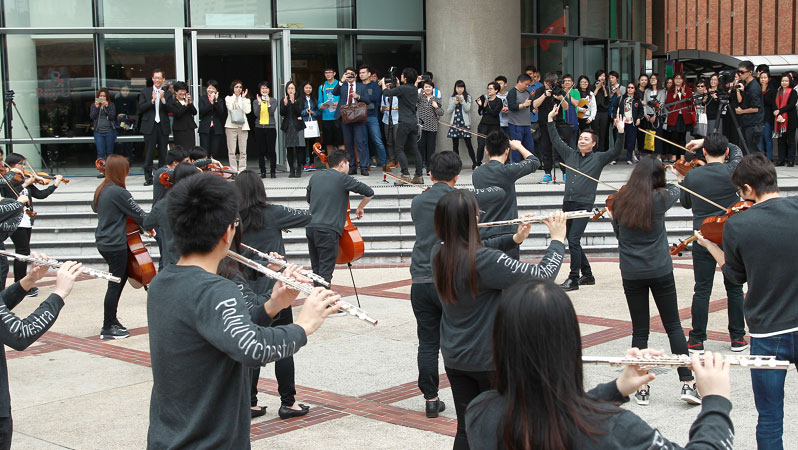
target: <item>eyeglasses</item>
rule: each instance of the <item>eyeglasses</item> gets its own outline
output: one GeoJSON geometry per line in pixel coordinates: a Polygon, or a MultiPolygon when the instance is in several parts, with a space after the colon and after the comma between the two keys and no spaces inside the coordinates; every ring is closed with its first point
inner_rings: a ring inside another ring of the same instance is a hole
{"type": "Polygon", "coordinates": [[[739,70],[738,69],[737,74],[741,75],[751,72],[748,70],[739,70]]]}

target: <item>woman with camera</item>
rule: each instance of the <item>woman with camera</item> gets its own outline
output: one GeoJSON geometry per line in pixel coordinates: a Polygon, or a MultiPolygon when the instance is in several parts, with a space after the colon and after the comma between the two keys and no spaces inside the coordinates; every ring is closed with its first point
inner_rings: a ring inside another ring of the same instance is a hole
{"type": "MultiPolygon", "coordinates": [[[[312,97],[313,91],[313,86],[309,81],[303,82],[303,99],[301,116],[304,122],[316,121],[321,119],[321,111],[318,106],[317,101],[312,97]]],[[[304,170],[315,170],[315,155],[312,148],[314,144],[318,141],[318,132],[316,136],[305,136],[308,132],[304,132],[303,136],[305,143],[305,149],[300,159],[304,162],[304,170]]]]}
{"type": "MultiPolygon", "coordinates": [[[[497,96],[501,88],[499,84],[494,81],[487,84],[487,94],[475,99],[478,106],[478,113],[481,117],[478,127],[478,132],[484,136],[488,136],[494,131],[500,131],[500,114],[503,107],[503,100],[497,96]]],[[[486,141],[485,137],[478,137],[477,159],[478,163],[477,166],[481,165],[483,160],[486,141]]]]}
{"type": "Polygon", "coordinates": [[[283,118],[281,129],[284,134],[284,142],[287,149],[287,153],[286,158],[288,162],[290,171],[289,178],[301,178],[302,166],[304,159],[305,142],[303,130],[306,128],[302,118],[303,102],[297,96],[297,86],[295,82],[290,81],[286,84],[285,91],[286,94],[280,105],[280,114],[283,118]]]}
{"type": "Polygon", "coordinates": [[[200,120],[199,127],[200,146],[208,151],[209,155],[218,160],[222,160],[221,147],[225,134],[225,124],[227,113],[225,102],[219,101],[219,97],[218,84],[216,80],[208,80],[206,84],[206,95],[200,96],[199,103],[199,116],[200,120]]]}
{"type": "Polygon", "coordinates": [[[634,82],[629,82],[626,87],[626,91],[618,103],[618,109],[615,115],[623,120],[625,145],[627,151],[626,160],[627,165],[631,165],[639,160],[634,154],[637,132],[637,130],[644,118],[644,114],[643,105],[640,99],[634,82]]]}
{"type": "MultiPolygon", "coordinates": [[[[644,119],[648,124],[648,129],[661,136],[663,133],[663,122],[660,118],[659,114],[659,110],[665,102],[666,98],[666,91],[660,87],[658,74],[652,73],[649,79],[649,84],[643,94],[644,114],[644,119]]],[[[654,148],[653,155],[658,158],[662,158],[663,145],[662,141],[658,139],[654,139],[654,148]]],[[[652,153],[644,148],[640,151],[650,154],[652,153]]]]}
{"type": "Polygon", "coordinates": [[[232,95],[225,97],[225,103],[228,113],[227,119],[225,123],[225,132],[227,139],[227,145],[229,161],[230,166],[239,173],[247,168],[247,153],[246,155],[249,126],[246,116],[251,113],[251,103],[247,97],[248,89],[243,89],[243,83],[239,80],[234,80],[231,84],[232,95]],[[236,159],[236,144],[238,144],[238,156],[236,159]]]}
{"type": "Polygon", "coordinates": [[[464,129],[471,130],[471,123],[470,112],[472,100],[466,89],[465,84],[463,80],[456,80],[452,95],[446,112],[452,114],[451,123],[459,128],[450,127],[446,137],[452,139],[453,151],[459,155],[459,139],[464,140],[472,162],[472,170],[476,168],[481,162],[476,160],[471,139],[471,133],[461,130],[464,129]]]}
{"type": "Polygon", "coordinates": [[[422,82],[422,91],[418,94],[417,109],[417,117],[421,125],[421,134],[418,147],[425,167],[429,167],[429,159],[436,149],[436,139],[438,128],[438,120],[444,113],[440,97],[434,96],[435,86],[433,81],[427,79],[422,82]]]}
{"type": "MultiPolygon", "coordinates": [[[[97,149],[97,158],[106,159],[110,155],[114,153],[114,149],[116,137],[116,131],[114,125],[116,115],[116,111],[114,103],[109,103],[110,94],[108,88],[100,88],[97,93],[97,97],[91,106],[90,113],[90,119],[92,120],[94,131],[94,139],[97,149]]],[[[97,178],[103,178],[104,174],[101,173],[97,178]]]]}

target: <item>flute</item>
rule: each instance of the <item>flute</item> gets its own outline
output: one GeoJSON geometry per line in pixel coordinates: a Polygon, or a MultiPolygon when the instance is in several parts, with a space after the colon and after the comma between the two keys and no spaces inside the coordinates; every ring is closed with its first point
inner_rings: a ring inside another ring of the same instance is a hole
{"type": "MultiPolygon", "coordinates": [[[[271,278],[279,281],[294,290],[299,291],[308,295],[313,291],[314,287],[310,285],[289,277],[285,276],[262,265],[238,254],[229,249],[226,256],[271,278]]],[[[351,315],[377,326],[378,320],[372,318],[363,310],[349,303],[339,299],[335,306],[351,315]]]]}
{"type": "MultiPolygon", "coordinates": [[[[284,259],[276,258],[257,249],[242,243],[240,247],[255,254],[259,257],[271,263],[285,267],[289,264],[284,259]]],[[[300,269],[299,273],[304,276],[328,288],[331,286],[325,279],[311,271],[306,269],[300,269]]]]}
{"type": "MultiPolygon", "coordinates": [[[[497,226],[521,224],[536,223],[542,223],[549,218],[547,215],[546,216],[520,217],[516,219],[479,223],[477,228],[481,228],[497,226]]],[[[575,211],[565,212],[566,219],[572,219],[592,217],[598,212],[596,211],[590,211],[582,210],[580,211],[575,211]]]]}
{"type": "MultiPolygon", "coordinates": [[[[0,255],[14,258],[18,260],[32,263],[41,266],[47,266],[55,268],[60,268],[64,263],[55,259],[35,257],[15,253],[10,251],[0,250],[0,255]]],[[[80,272],[93,277],[103,279],[117,283],[121,283],[121,279],[108,272],[96,269],[89,268],[84,266],[80,270],[80,272]]]]}
{"type": "MultiPolygon", "coordinates": [[[[663,366],[692,367],[692,362],[691,357],[687,355],[668,355],[658,356],[647,355],[640,357],[607,357],[585,356],[582,357],[584,364],[606,364],[614,366],[629,365],[636,365],[642,368],[647,368],[663,366]]],[[[724,359],[733,367],[755,369],[762,369],[785,370],[789,369],[790,363],[789,361],[776,360],[776,356],[764,356],[760,355],[742,356],[728,356],[724,355],[724,359]]],[[[700,355],[702,362],[705,355],[700,355]]]]}

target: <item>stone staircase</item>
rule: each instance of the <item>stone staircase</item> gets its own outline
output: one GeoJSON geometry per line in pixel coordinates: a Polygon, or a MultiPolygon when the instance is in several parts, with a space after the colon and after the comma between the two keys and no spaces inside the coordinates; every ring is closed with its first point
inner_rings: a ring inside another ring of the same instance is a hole
{"type": "MultiPolygon", "coordinates": [[[[71,259],[102,268],[105,264],[95,246],[94,235],[96,216],[91,209],[91,202],[98,179],[87,178],[74,178],[72,183],[59,189],[47,199],[34,201],[38,213],[32,235],[31,249],[63,260],[71,259]]],[[[396,187],[383,182],[376,170],[368,179],[358,178],[367,182],[375,189],[376,196],[367,207],[364,219],[355,222],[365,240],[365,256],[359,262],[363,264],[392,264],[409,263],[415,235],[410,213],[411,199],[421,191],[411,186],[396,187]]],[[[563,185],[543,185],[532,182],[540,177],[534,173],[517,184],[519,209],[522,213],[533,212],[540,214],[561,208],[563,185]]],[[[304,196],[308,176],[296,180],[290,179],[267,180],[267,193],[271,202],[298,208],[308,208],[304,196]]],[[[588,225],[582,244],[588,253],[607,255],[617,254],[617,243],[609,220],[605,217],[588,225]]],[[[692,234],[691,212],[677,205],[666,214],[666,225],[670,242],[675,242],[692,234]]],[[[295,229],[284,233],[288,256],[292,261],[309,264],[304,229],[295,229]]],[[[533,225],[532,233],[522,246],[522,254],[527,257],[541,254],[548,244],[547,231],[545,225],[533,225]]],[[[148,211],[152,205],[152,188],[142,186],[143,177],[128,177],[128,188],[142,207],[148,211]]],[[[791,177],[781,180],[783,195],[795,195],[798,191],[798,179],[791,177]]],[[[611,168],[614,176],[601,178],[620,178],[609,183],[619,186],[628,175],[628,168],[621,173],[617,168],[611,168]]],[[[603,206],[605,198],[614,191],[600,186],[597,195],[596,206],[603,206]]],[[[157,244],[150,238],[150,252],[155,258],[158,254],[157,244]]],[[[470,185],[470,171],[460,179],[462,186],[470,185]]],[[[14,250],[10,238],[6,243],[7,249],[14,250]]],[[[352,195],[352,206],[356,205],[357,197],[352,195]]]]}

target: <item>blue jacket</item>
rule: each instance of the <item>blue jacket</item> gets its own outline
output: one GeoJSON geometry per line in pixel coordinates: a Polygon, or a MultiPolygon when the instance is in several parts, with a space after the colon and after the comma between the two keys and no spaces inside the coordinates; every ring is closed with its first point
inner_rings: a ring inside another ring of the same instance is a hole
{"type": "MultiPolygon", "coordinates": [[[[333,96],[340,96],[338,107],[335,112],[335,118],[340,119],[340,107],[349,103],[349,82],[342,82],[333,89],[333,96]]],[[[368,95],[366,86],[356,81],[355,86],[355,92],[361,97],[356,101],[361,102],[368,103],[368,95]]]]}
{"type": "Polygon", "coordinates": [[[382,98],[382,89],[377,82],[371,82],[363,85],[365,86],[367,95],[359,100],[367,103],[367,113],[368,117],[378,117],[382,98]]]}
{"type": "Polygon", "coordinates": [[[320,120],[322,112],[318,107],[316,100],[311,97],[310,99],[303,95],[303,103],[301,115],[303,121],[320,120]],[[308,109],[312,110],[311,111],[311,115],[308,114],[308,109]]]}

